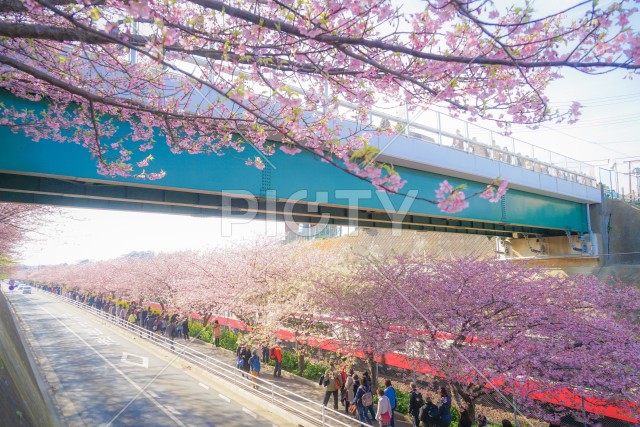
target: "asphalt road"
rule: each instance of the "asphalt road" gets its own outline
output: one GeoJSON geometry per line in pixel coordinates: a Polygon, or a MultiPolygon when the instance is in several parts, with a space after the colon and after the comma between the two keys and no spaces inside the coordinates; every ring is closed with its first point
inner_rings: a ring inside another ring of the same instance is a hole
{"type": "Polygon", "coordinates": [[[185,427],[208,426],[283,426],[289,423],[266,410],[259,410],[236,396],[226,388],[204,378],[195,378],[177,367],[175,359],[153,353],[153,349],[141,346],[99,323],[95,318],[36,292],[30,295],[14,294],[9,295],[37,357],[36,358],[52,388],[55,399],[70,426],[176,426],[185,427]]]}

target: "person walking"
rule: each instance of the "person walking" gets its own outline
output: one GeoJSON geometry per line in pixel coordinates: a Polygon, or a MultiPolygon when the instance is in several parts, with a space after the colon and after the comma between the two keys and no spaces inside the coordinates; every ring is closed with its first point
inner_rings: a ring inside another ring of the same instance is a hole
{"type": "Polygon", "coordinates": [[[273,349],[273,356],[275,360],[274,377],[282,377],[282,353],[279,342],[280,341],[276,341],[276,343],[273,349]]]}
{"type": "Polygon", "coordinates": [[[166,337],[169,338],[170,342],[170,347],[173,352],[174,348],[174,338],[176,334],[176,327],[175,319],[172,319],[170,323],[167,326],[165,332],[166,337]]]}
{"type": "MultiPolygon", "coordinates": [[[[243,370],[244,360],[243,356],[244,348],[244,344],[241,343],[240,342],[236,351],[236,360],[237,358],[236,366],[238,369],[243,370]]],[[[244,374],[242,374],[242,377],[244,377],[244,374]]]]}
{"type": "Polygon", "coordinates": [[[182,331],[185,342],[189,340],[189,320],[186,316],[182,323],[182,331]]]}
{"type": "Polygon", "coordinates": [[[417,391],[417,387],[415,383],[411,382],[410,385],[411,389],[409,401],[409,413],[412,417],[413,427],[420,427],[420,421],[419,417],[420,409],[424,404],[424,400],[421,393],[417,391]]]}
{"type": "Polygon", "coordinates": [[[340,390],[339,391],[340,396],[339,398],[345,408],[345,411],[348,411],[348,407],[349,405],[347,400],[346,387],[346,383],[347,373],[346,371],[347,367],[344,363],[343,365],[342,363],[341,368],[339,373],[342,381],[340,390]]]}
{"type": "Polygon", "coordinates": [[[423,427],[437,427],[439,422],[439,410],[438,406],[433,403],[431,397],[427,395],[426,401],[422,408],[420,409],[420,413],[419,417],[423,424],[423,427]]]}
{"type": "Polygon", "coordinates": [[[365,422],[369,425],[373,425],[373,420],[375,416],[373,408],[373,398],[371,388],[367,379],[362,377],[362,384],[358,388],[353,401],[357,405],[358,413],[358,417],[361,423],[361,427],[363,427],[363,422],[365,422]]]}
{"type": "Polygon", "coordinates": [[[167,322],[167,317],[163,315],[161,319],[161,331],[163,335],[166,335],[166,330],[168,325],[167,322]]]}
{"type": "Polygon", "coordinates": [[[348,373],[345,381],[344,388],[345,394],[344,398],[345,412],[348,413],[350,404],[353,400],[355,396],[355,391],[353,387],[354,383],[354,377],[353,379],[354,372],[352,368],[348,373]]]}
{"type": "Polygon", "coordinates": [[[440,393],[441,395],[439,411],[439,427],[448,427],[450,424],[452,419],[451,412],[451,398],[448,393],[445,387],[441,387],[440,393]]]}
{"type": "Polygon", "coordinates": [[[269,362],[269,356],[270,350],[269,346],[267,342],[263,342],[262,344],[261,342],[262,361],[263,363],[268,364],[269,362]]]}
{"type": "Polygon", "coordinates": [[[243,360],[243,364],[242,369],[244,371],[248,374],[250,373],[251,366],[250,365],[250,360],[252,356],[251,350],[250,349],[250,345],[246,344],[241,352],[241,356],[243,360]]]}
{"type": "Polygon", "coordinates": [[[392,385],[391,381],[388,378],[385,383],[384,395],[388,397],[391,408],[391,414],[390,427],[395,427],[395,422],[394,415],[395,409],[397,405],[396,392],[392,385]]]}
{"type": "Polygon", "coordinates": [[[253,388],[258,389],[257,380],[261,369],[260,358],[257,351],[258,350],[254,350],[249,362],[250,368],[250,373],[252,376],[253,388]]]}
{"type": "Polygon", "coordinates": [[[323,406],[326,406],[329,400],[331,395],[333,395],[334,405],[334,410],[338,411],[338,392],[342,387],[342,382],[341,378],[340,373],[336,371],[335,366],[333,362],[331,362],[329,367],[325,373],[324,378],[325,396],[323,402],[323,406]]]}
{"type": "Polygon", "coordinates": [[[377,392],[378,396],[378,403],[377,412],[375,417],[379,422],[379,427],[390,427],[392,419],[392,409],[389,397],[386,395],[384,390],[378,388],[377,392]]]}
{"type": "Polygon", "coordinates": [[[217,347],[221,346],[220,345],[221,331],[221,326],[219,323],[218,319],[215,319],[213,325],[212,330],[213,328],[214,344],[217,347]]]}
{"type": "Polygon", "coordinates": [[[132,311],[128,318],[128,321],[130,325],[130,329],[134,330],[133,326],[137,321],[137,317],[135,311],[136,310],[132,311]]]}

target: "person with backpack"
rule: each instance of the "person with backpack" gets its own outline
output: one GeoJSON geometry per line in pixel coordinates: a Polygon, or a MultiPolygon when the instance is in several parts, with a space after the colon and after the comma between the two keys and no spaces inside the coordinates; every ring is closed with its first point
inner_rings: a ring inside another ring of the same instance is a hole
{"type": "Polygon", "coordinates": [[[274,377],[282,377],[282,354],[281,349],[279,343],[279,341],[276,341],[276,345],[273,348],[273,355],[269,357],[275,360],[274,377]]]}
{"type": "Polygon", "coordinates": [[[427,396],[425,404],[420,408],[419,418],[423,425],[423,427],[435,427],[438,425],[439,417],[439,410],[438,406],[433,403],[431,397],[427,396]]]}
{"type": "Polygon", "coordinates": [[[409,414],[411,415],[413,423],[413,427],[420,427],[420,420],[419,416],[420,410],[424,404],[424,401],[421,393],[417,391],[417,387],[415,383],[411,382],[410,385],[411,389],[409,401],[409,414]]]}
{"type": "Polygon", "coordinates": [[[371,388],[367,379],[363,378],[362,383],[358,388],[353,401],[357,405],[358,413],[358,417],[361,423],[361,427],[363,427],[363,422],[365,422],[369,425],[373,425],[373,419],[375,419],[375,415],[373,407],[373,397],[371,388]]]}
{"type": "Polygon", "coordinates": [[[326,406],[332,394],[333,395],[334,405],[334,410],[338,410],[338,392],[342,387],[342,382],[340,374],[335,370],[335,366],[333,362],[331,362],[329,367],[325,373],[324,378],[325,396],[323,402],[323,406],[326,406]]]}
{"type": "Polygon", "coordinates": [[[254,350],[252,356],[249,361],[250,372],[251,376],[252,374],[253,388],[258,389],[257,383],[257,379],[259,375],[259,373],[261,369],[260,358],[258,354],[257,350],[254,350]]]}

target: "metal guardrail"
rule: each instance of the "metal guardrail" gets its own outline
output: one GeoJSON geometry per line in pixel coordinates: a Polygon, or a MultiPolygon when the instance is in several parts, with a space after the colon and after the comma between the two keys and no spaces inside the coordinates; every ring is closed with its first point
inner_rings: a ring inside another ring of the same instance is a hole
{"type": "Polygon", "coordinates": [[[348,427],[359,425],[359,421],[339,411],[336,411],[306,397],[299,395],[260,377],[254,377],[240,369],[155,332],[131,323],[126,320],[61,295],[36,288],[38,291],[74,306],[138,336],[194,364],[217,377],[245,390],[269,403],[279,407],[294,415],[321,427],[343,426],[348,427]]]}
{"type": "MultiPolygon", "coordinates": [[[[412,117],[406,108],[402,115],[374,110],[370,113],[367,125],[375,129],[398,128],[400,134],[432,144],[443,146],[467,152],[471,154],[568,181],[595,188],[601,188],[604,197],[626,201],[635,204],[640,204],[640,168],[632,168],[632,164],[640,161],[625,161],[622,167],[630,169],[626,172],[592,165],[554,152],[475,124],[456,118],[435,110],[420,111],[412,117]]],[[[346,109],[345,116],[350,111],[356,111],[355,104],[340,102],[341,106],[346,109]]]]}

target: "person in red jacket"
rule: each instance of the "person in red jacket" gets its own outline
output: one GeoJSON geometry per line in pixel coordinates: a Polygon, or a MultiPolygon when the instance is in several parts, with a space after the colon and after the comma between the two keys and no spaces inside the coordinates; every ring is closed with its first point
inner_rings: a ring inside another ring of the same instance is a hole
{"type": "Polygon", "coordinates": [[[274,377],[281,377],[282,375],[282,352],[278,340],[272,350],[273,357],[275,360],[275,365],[274,374],[273,372],[274,377]]]}

